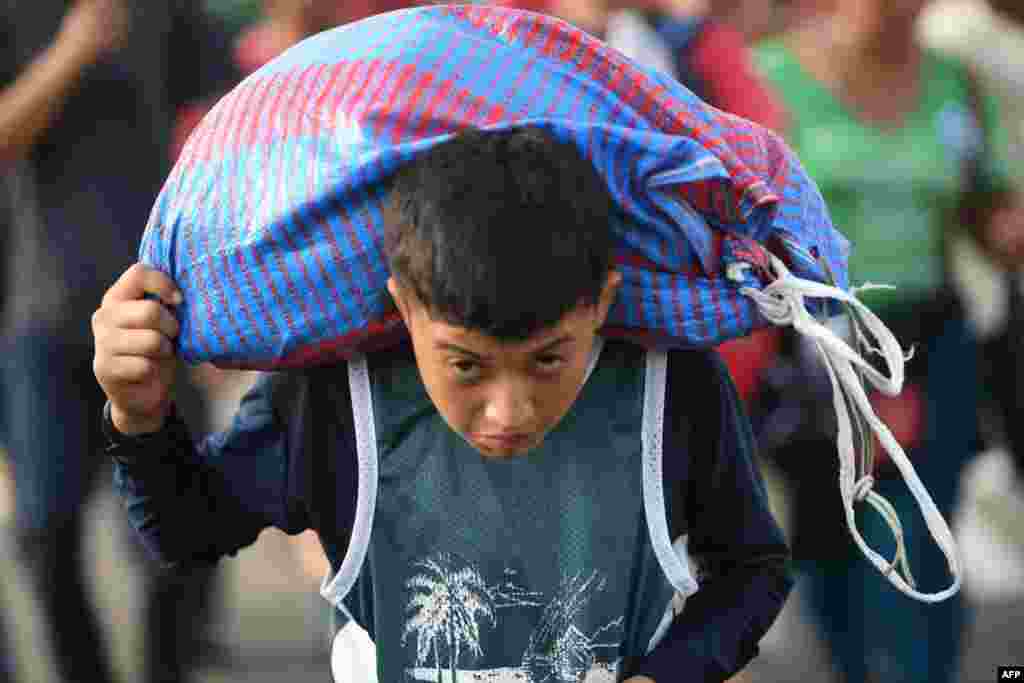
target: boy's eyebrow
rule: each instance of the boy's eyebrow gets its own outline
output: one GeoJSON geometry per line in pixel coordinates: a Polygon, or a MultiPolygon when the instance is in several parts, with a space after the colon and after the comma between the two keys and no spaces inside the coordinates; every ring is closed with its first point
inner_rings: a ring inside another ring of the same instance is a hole
{"type": "MultiPolygon", "coordinates": [[[[489,358],[449,342],[441,341],[435,342],[435,348],[442,350],[448,350],[461,353],[479,360],[490,360],[489,358]]],[[[564,335],[531,352],[532,353],[539,353],[548,351],[568,342],[574,338],[570,335],[564,335]]]]}

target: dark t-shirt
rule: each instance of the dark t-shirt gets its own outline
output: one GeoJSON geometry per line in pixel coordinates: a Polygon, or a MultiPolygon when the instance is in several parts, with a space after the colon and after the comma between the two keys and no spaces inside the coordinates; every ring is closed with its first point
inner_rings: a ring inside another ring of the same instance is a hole
{"type": "MultiPolygon", "coordinates": [[[[264,375],[243,400],[231,428],[194,445],[182,420],[173,417],[159,433],[123,442],[107,450],[115,461],[115,483],[129,517],[145,545],[169,569],[187,570],[215,562],[254,542],[263,529],[272,526],[292,534],[314,528],[335,573],[339,571],[357,523],[361,467],[347,364],[264,375]]],[[[688,535],[687,551],[696,562],[699,590],[690,596],[655,649],[624,669],[660,681],[702,681],[722,681],[749,662],[792,587],[786,542],[772,515],[763,480],[756,464],[750,427],[726,369],[715,353],[705,351],[673,351],[667,355],[662,426],[662,484],[669,539],[688,535]]],[[[636,424],[601,400],[597,409],[578,398],[570,421],[560,425],[566,433],[578,429],[591,441],[596,437],[579,418],[613,420],[615,433],[635,435],[636,424]],[[620,419],[632,426],[621,430],[620,419]]],[[[579,512],[594,505],[621,513],[627,506],[613,496],[593,494],[596,498],[581,504],[582,496],[563,497],[566,517],[555,529],[584,531],[598,522],[579,512]]],[[[372,355],[372,367],[408,366],[413,352],[407,347],[372,355]]],[[[628,359],[640,352],[624,342],[607,340],[602,357],[628,359]]],[[[421,386],[414,401],[388,418],[400,421],[424,406],[421,386]]],[[[505,488],[517,510],[529,505],[529,494],[516,494],[514,486],[505,488]]],[[[568,532],[564,546],[577,549],[579,536],[568,532]]],[[[386,468],[377,470],[379,492],[387,479],[386,468]]],[[[501,546],[502,556],[519,557],[511,546],[501,546]]],[[[622,550],[625,563],[636,560],[629,549],[622,550]]],[[[556,556],[559,547],[536,539],[556,556]]],[[[414,467],[410,481],[428,475],[414,467]]],[[[637,451],[636,472],[645,465],[637,451]]],[[[495,467],[524,465],[510,460],[495,467]]],[[[383,648],[398,647],[392,637],[383,648]]],[[[437,526],[454,537],[454,528],[437,526]]],[[[605,546],[628,547],[611,540],[605,546]]],[[[363,616],[375,609],[367,602],[363,616]]],[[[435,420],[442,435],[447,428],[435,420]]]]}
{"type": "MultiPolygon", "coordinates": [[[[58,330],[82,342],[89,339],[88,321],[105,289],[133,262],[151,206],[168,170],[168,145],[173,114],[180,104],[230,86],[236,77],[231,65],[228,35],[209,23],[192,0],[172,0],[153,3],[130,3],[133,27],[122,49],[87,68],[50,127],[25,157],[2,169],[3,186],[12,226],[6,242],[6,333],[18,334],[42,327],[58,330]]],[[[0,87],[9,86],[34,58],[46,50],[56,36],[68,3],[58,0],[37,0],[31,3],[7,1],[0,5],[0,87]]]]}

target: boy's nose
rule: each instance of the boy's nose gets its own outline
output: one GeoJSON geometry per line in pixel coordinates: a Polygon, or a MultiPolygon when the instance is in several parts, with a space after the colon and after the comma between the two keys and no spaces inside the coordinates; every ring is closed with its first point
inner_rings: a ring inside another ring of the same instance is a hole
{"type": "Polygon", "coordinates": [[[507,388],[495,393],[488,402],[485,411],[485,422],[489,427],[488,431],[492,433],[516,433],[530,431],[535,427],[536,413],[533,400],[529,393],[521,388],[507,388]]]}

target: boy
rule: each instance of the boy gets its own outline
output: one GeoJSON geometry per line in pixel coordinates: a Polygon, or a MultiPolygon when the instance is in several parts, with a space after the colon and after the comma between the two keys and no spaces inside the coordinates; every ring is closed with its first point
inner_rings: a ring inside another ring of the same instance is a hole
{"type": "Polygon", "coordinates": [[[356,358],[342,366],[265,376],[244,399],[233,428],[194,447],[173,411],[171,383],[177,322],[165,307],[142,298],[152,292],[169,306],[181,301],[174,284],[162,274],[136,265],[111,287],[94,317],[96,375],[109,400],[104,420],[129,516],[161,563],[177,568],[213,562],[250,544],[269,525],[293,534],[315,528],[332,566],[321,593],[368,632],[377,645],[379,681],[456,680],[457,670],[496,680],[571,681],[609,677],[631,682],[723,681],[748,663],[792,588],[786,543],[772,515],[753,454],[749,427],[721,361],[710,351],[672,352],[667,356],[598,336],[621,278],[613,268],[611,221],[614,203],[596,170],[577,150],[534,127],[461,133],[410,161],[392,180],[384,236],[392,277],[387,287],[410,333],[410,346],[356,358]],[[689,571],[688,554],[697,562],[700,588],[689,571]]]}

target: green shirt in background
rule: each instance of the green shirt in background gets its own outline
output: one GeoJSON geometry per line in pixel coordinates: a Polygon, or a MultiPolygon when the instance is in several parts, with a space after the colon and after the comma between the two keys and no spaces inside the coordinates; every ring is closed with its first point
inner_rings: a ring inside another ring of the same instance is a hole
{"type": "Polygon", "coordinates": [[[807,72],[784,43],[770,40],[757,48],[754,56],[761,71],[782,97],[791,118],[786,138],[820,188],[835,224],[851,241],[850,278],[853,285],[869,282],[896,286],[893,292],[874,292],[864,297],[873,306],[899,305],[926,298],[940,288],[944,280],[942,236],[965,184],[965,162],[979,151],[986,130],[996,153],[986,158],[986,174],[1000,179],[1007,176],[1005,162],[999,158],[1005,147],[996,104],[985,98],[983,127],[979,127],[973,112],[971,92],[966,69],[934,52],[925,53],[920,106],[899,130],[884,130],[862,122],[819,81],[807,72]]]}

